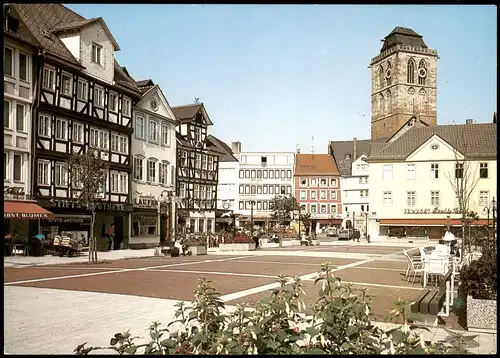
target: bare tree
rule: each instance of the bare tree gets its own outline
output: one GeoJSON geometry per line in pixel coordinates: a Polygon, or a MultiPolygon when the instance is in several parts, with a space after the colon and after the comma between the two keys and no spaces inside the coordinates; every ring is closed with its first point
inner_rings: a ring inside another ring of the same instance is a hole
{"type": "MultiPolygon", "coordinates": [[[[478,163],[475,164],[471,162],[468,156],[468,144],[464,134],[464,129],[461,132],[461,138],[462,144],[460,149],[453,148],[455,158],[454,165],[454,174],[446,173],[446,176],[455,194],[458,205],[460,216],[462,235],[462,250],[464,250],[465,244],[465,229],[466,225],[471,223],[475,215],[471,210],[471,196],[479,181],[478,168],[478,163]]],[[[468,240],[470,241],[470,236],[468,240]]]]}
{"type": "Polygon", "coordinates": [[[87,151],[83,154],[73,154],[69,160],[69,171],[73,195],[81,205],[91,212],[91,221],[89,237],[89,263],[97,263],[97,241],[94,235],[94,230],[96,210],[97,205],[100,200],[99,195],[104,192],[105,185],[109,172],[109,167],[105,161],[101,159],[99,151],[87,147],[87,151]]]}

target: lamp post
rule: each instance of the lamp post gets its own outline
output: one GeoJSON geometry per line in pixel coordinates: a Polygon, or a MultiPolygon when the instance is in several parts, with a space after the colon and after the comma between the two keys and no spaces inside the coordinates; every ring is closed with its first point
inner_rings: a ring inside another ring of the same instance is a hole
{"type": "Polygon", "coordinates": [[[489,236],[488,234],[488,239],[489,239],[490,234],[492,239],[493,244],[496,240],[495,235],[496,213],[496,211],[497,211],[495,198],[493,197],[491,202],[489,206],[484,207],[483,212],[487,212],[487,225],[489,236]],[[491,235],[490,233],[490,212],[492,215],[492,224],[493,228],[492,228],[491,235]]]}
{"type": "Polygon", "coordinates": [[[298,239],[301,240],[301,206],[299,203],[298,208],[298,239]]]}
{"type": "Polygon", "coordinates": [[[365,217],[365,237],[367,237],[368,233],[367,235],[368,227],[368,212],[366,211],[367,212],[363,212],[363,214],[365,217]]]}
{"type": "Polygon", "coordinates": [[[255,203],[255,201],[253,200],[250,201],[251,209],[250,225],[251,224],[250,230],[250,234],[253,239],[253,229],[254,225],[253,210],[255,203]]]}
{"type": "Polygon", "coordinates": [[[172,226],[172,228],[171,229],[169,224],[169,231],[168,235],[171,242],[172,240],[171,233],[173,229],[174,231],[174,242],[176,239],[176,224],[175,219],[172,223],[173,216],[172,218],[172,211],[173,213],[172,207],[175,203],[176,206],[181,200],[176,194],[173,188],[163,190],[160,194],[160,210],[161,208],[161,203],[169,204],[168,215],[168,221],[169,219],[172,226]]]}

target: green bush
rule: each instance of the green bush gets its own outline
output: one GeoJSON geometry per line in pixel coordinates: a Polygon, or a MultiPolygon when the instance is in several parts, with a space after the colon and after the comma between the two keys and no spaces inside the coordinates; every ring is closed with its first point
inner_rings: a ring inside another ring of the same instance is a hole
{"type": "Polygon", "coordinates": [[[205,278],[201,278],[191,306],[187,306],[182,302],[178,303],[174,320],[164,328],[156,321],[150,327],[149,342],[138,344],[133,336],[128,332],[115,334],[111,339],[109,347],[86,347],[86,343],[74,348],[77,355],[85,355],[95,350],[110,349],[122,354],[325,354],[426,354],[467,353],[467,344],[471,344],[473,337],[467,337],[451,332],[447,340],[433,343],[427,342],[415,332],[415,328],[426,329],[422,327],[410,326],[405,322],[396,328],[386,331],[372,324],[369,318],[370,308],[369,299],[364,290],[356,290],[350,285],[343,284],[340,279],[334,276],[329,264],[324,263],[314,284],[320,286],[318,299],[312,308],[312,316],[305,316],[306,306],[303,297],[302,282],[296,277],[292,280],[284,276],[279,276],[279,288],[273,290],[270,296],[260,301],[253,310],[239,304],[234,312],[227,312],[217,292],[205,278]]]}
{"type": "Polygon", "coordinates": [[[476,299],[485,299],[496,300],[497,296],[497,265],[496,254],[484,254],[477,260],[473,261],[468,265],[464,266],[460,272],[460,283],[458,291],[461,298],[465,300],[469,295],[476,299]]]}

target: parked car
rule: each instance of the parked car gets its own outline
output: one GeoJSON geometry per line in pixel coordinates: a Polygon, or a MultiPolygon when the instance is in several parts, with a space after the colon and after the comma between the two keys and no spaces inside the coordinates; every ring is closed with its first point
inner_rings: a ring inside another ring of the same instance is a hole
{"type": "Polygon", "coordinates": [[[341,229],[338,235],[338,239],[341,240],[350,240],[354,238],[354,234],[352,230],[350,229],[341,229]]]}
{"type": "Polygon", "coordinates": [[[326,232],[326,236],[328,237],[332,237],[337,236],[337,232],[336,228],[328,228],[326,232]]]}

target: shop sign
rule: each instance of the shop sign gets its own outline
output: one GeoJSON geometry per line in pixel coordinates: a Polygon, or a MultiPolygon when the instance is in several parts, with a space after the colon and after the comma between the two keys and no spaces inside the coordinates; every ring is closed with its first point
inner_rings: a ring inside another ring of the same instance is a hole
{"type": "MultiPolygon", "coordinates": [[[[82,204],[77,201],[73,200],[63,199],[50,199],[51,207],[57,208],[76,209],[84,209],[85,205],[82,204]]],[[[121,203],[97,202],[96,205],[96,211],[126,211],[125,204],[121,203]]]]}
{"type": "Polygon", "coordinates": [[[4,213],[4,218],[9,219],[46,219],[50,217],[48,214],[42,213],[4,213]]]}
{"type": "Polygon", "coordinates": [[[132,218],[133,222],[138,222],[142,225],[156,225],[158,217],[155,215],[136,214],[132,214],[132,218]]]}
{"type": "Polygon", "coordinates": [[[433,208],[435,209],[404,209],[404,214],[407,215],[425,215],[429,214],[444,215],[456,214],[460,214],[460,212],[459,208],[452,208],[454,209],[446,208],[442,209],[438,208],[433,208]]]}
{"type": "Polygon", "coordinates": [[[157,199],[155,197],[151,196],[137,196],[134,201],[134,206],[136,207],[143,208],[147,208],[154,209],[158,208],[159,203],[157,199]]]}
{"type": "Polygon", "coordinates": [[[82,223],[90,224],[90,218],[84,217],[54,217],[56,218],[52,218],[48,219],[48,222],[53,223],[75,223],[84,224],[82,223]]]}

